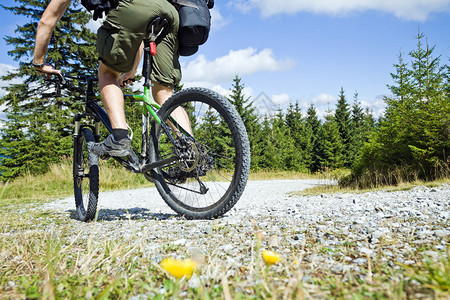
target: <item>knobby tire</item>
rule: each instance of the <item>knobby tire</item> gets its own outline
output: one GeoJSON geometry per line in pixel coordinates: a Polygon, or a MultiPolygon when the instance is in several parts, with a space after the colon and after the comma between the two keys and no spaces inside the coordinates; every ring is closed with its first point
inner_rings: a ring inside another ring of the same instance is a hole
{"type": "MultiPolygon", "coordinates": [[[[176,212],[180,215],[190,219],[210,219],[220,217],[231,209],[241,197],[247,182],[250,168],[250,149],[247,133],[241,118],[232,104],[224,97],[210,90],[201,88],[190,88],[175,94],[164,103],[158,113],[163,123],[166,123],[171,130],[171,134],[175,139],[179,139],[182,131],[186,135],[185,130],[173,128],[179,126],[171,120],[171,113],[178,107],[183,107],[186,112],[194,131],[194,137],[198,145],[197,149],[206,149],[204,157],[209,162],[206,174],[192,170],[189,177],[183,176],[176,182],[168,176],[172,167],[177,169],[177,164],[170,166],[154,169],[152,175],[157,189],[164,201],[176,212]],[[200,174],[199,178],[201,182],[208,190],[205,194],[199,193],[201,185],[193,174],[200,174]]],[[[158,160],[174,154],[173,146],[163,132],[160,125],[156,124],[152,125],[149,156],[153,159],[158,160]]]]}
{"type": "Polygon", "coordinates": [[[81,133],[79,137],[74,138],[73,178],[74,180],[74,190],[76,209],[76,214],[79,220],[87,222],[93,220],[96,216],[99,188],[99,171],[98,156],[93,154],[88,151],[88,143],[95,142],[94,136],[92,130],[88,128],[82,128],[81,133]]]}

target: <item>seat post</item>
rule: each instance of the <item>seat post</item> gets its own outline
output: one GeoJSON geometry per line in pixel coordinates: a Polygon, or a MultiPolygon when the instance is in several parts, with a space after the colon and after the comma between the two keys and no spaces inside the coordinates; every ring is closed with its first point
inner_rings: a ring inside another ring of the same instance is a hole
{"type": "Polygon", "coordinates": [[[163,37],[168,33],[169,23],[167,19],[159,17],[157,17],[148,24],[146,32],[146,36],[144,39],[144,55],[143,76],[145,80],[144,87],[150,88],[151,84],[150,77],[152,70],[153,56],[157,55],[156,54],[156,43],[162,40],[163,37]]]}
{"type": "Polygon", "coordinates": [[[152,69],[153,56],[150,53],[150,40],[146,37],[144,40],[144,51],[143,72],[142,74],[145,80],[144,83],[144,87],[150,88],[151,85],[150,80],[150,76],[152,69]]]}

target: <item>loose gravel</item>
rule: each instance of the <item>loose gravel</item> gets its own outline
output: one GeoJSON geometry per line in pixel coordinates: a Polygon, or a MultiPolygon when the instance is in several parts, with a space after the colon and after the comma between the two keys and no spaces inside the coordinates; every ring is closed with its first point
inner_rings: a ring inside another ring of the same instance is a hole
{"type": "MultiPolygon", "coordinates": [[[[231,265],[246,264],[251,258],[246,254],[255,240],[255,232],[260,231],[264,236],[262,247],[277,251],[288,261],[292,255],[304,255],[304,259],[312,268],[319,267],[338,274],[357,269],[366,264],[368,259],[378,259],[393,266],[398,263],[410,265],[419,260],[428,259],[437,260],[442,255],[446,255],[450,234],[449,224],[450,214],[450,185],[446,184],[433,188],[418,186],[406,191],[378,191],[362,193],[341,193],[312,196],[297,196],[292,193],[306,188],[324,184],[324,180],[274,180],[270,181],[250,181],[242,197],[232,210],[222,218],[214,220],[186,220],[175,215],[160,197],[155,188],[148,188],[100,193],[99,204],[99,222],[85,224],[74,219],[74,198],[60,199],[40,207],[66,216],[68,224],[72,225],[74,237],[81,233],[87,237],[95,231],[96,240],[146,238],[145,252],[157,263],[162,259],[162,249],[169,246],[180,250],[182,256],[194,255],[199,253],[227,261],[231,265]],[[326,249],[318,254],[303,250],[307,243],[326,249]],[[352,245],[353,253],[342,253],[338,248],[343,245],[352,245]]],[[[306,274],[304,280],[310,280],[306,274]]]]}

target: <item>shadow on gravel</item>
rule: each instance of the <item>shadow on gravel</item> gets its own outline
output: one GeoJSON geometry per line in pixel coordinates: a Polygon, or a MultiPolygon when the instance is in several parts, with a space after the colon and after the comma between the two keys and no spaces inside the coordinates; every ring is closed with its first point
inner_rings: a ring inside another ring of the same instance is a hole
{"type": "MultiPolygon", "coordinates": [[[[99,209],[97,221],[106,221],[129,220],[158,220],[158,221],[170,219],[186,219],[176,214],[158,213],[152,213],[149,209],[137,207],[133,208],[125,209],[99,209]]],[[[71,220],[72,219],[78,219],[76,215],[76,210],[69,210],[71,220]]]]}

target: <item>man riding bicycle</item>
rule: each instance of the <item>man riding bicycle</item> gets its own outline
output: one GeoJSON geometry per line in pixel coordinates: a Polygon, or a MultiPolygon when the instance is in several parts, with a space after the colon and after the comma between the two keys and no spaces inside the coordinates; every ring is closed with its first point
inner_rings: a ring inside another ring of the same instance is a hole
{"type": "MultiPolygon", "coordinates": [[[[91,144],[90,150],[97,155],[126,156],[131,154],[131,141],[129,137],[124,109],[124,99],[121,87],[125,86],[134,78],[143,50],[143,40],[149,23],[158,16],[169,20],[169,28],[167,34],[157,46],[157,53],[153,60],[153,71],[151,75],[152,85],[152,94],[155,101],[161,105],[173,94],[173,88],[181,79],[181,72],[178,49],[179,45],[178,40],[179,17],[176,8],[166,0],[120,0],[117,8],[110,11],[97,33],[97,51],[99,55],[99,67],[98,74],[100,95],[112,125],[113,131],[103,142],[91,144]]],[[[37,29],[33,61],[33,65],[39,72],[51,74],[60,74],[59,70],[54,69],[50,64],[45,63],[45,58],[48,46],[54,27],[69,6],[71,0],[51,0],[42,16],[37,29]]],[[[176,118],[187,113],[181,108],[173,112],[172,116],[176,119],[183,120],[187,118],[176,118]]],[[[190,124],[179,124],[185,128],[190,128],[190,124]]]]}

